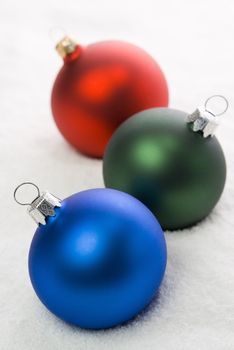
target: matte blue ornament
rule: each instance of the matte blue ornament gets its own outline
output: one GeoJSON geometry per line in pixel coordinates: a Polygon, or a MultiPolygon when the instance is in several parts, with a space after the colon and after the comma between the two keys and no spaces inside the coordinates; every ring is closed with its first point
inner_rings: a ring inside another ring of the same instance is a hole
{"type": "Polygon", "coordinates": [[[35,233],[32,242],[29,254],[29,270],[31,281],[36,293],[44,305],[54,314],[65,321],[84,328],[97,329],[108,328],[126,322],[135,316],[149,304],[161,284],[165,270],[167,256],[165,239],[161,228],[154,216],[140,201],[125,193],[110,189],[92,189],[72,195],[61,202],[49,193],[41,195],[31,204],[29,211],[36,221],[41,223],[35,233]]]}

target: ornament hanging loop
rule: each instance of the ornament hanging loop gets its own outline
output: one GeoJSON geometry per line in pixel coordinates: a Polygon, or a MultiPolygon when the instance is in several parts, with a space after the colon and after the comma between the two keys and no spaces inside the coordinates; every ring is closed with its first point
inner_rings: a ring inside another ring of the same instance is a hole
{"type": "Polygon", "coordinates": [[[225,114],[229,107],[229,103],[227,99],[222,95],[213,95],[211,96],[206,100],[204,105],[206,110],[210,112],[209,107],[208,109],[208,104],[211,100],[215,99],[219,98],[217,99],[222,99],[224,101],[225,105],[223,111],[222,111],[218,113],[213,113],[213,112],[211,113],[215,116],[220,116],[224,114],[225,114]]]}
{"type": "Polygon", "coordinates": [[[41,196],[39,187],[35,184],[31,182],[24,182],[22,183],[15,188],[14,193],[14,200],[20,205],[24,206],[24,205],[28,206],[32,204],[31,203],[41,196]],[[17,193],[20,188],[24,186],[32,186],[36,189],[37,193],[36,197],[34,197],[34,199],[30,202],[22,202],[17,199],[17,193]]]}
{"type": "Polygon", "coordinates": [[[50,28],[48,33],[49,37],[54,44],[55,44],[62,38],[66,36],[66,32],[64,28],[60,26],[54,26],[50,28]]]}
{"type": "Polygon", "coordinates": [[[18,185],[14,191],[14,199],[18,204],[28,206],[28,212],[35,222],[39,225],[39,224],[46,225],[46,221],[47,217],[56,215],[55,208],[57,207],[61,207],[61,201],[56,197],[50,193],[46,191],[41,193],[39,187],[33,183],[31,182],[24,182],[19,185],[18,185]],[[37,194],[32,201],[28,202],[22,202],[18,200],[16,195],[19,189],[24,186],[28,186],[28,185],[32,186],[36,189],[37,193],[37,194]]]}
{"type": "Polygon", "coordinates": [[[218,125],[218,121],[216,117],[223,115],[227,110],[229,106],[228,100],[222,95],[211,95],[205,102],[203,106],[197,107],[197,109],[192,113],[187,116],[187,123],[191,124],[192,126],[191,128],[193,132],[200,132],[202,133],[204,138],[206,138],[209,136],[213,136],[216,129],[218,125]],[[208,108],[208,104],[212,100],[217,98],[222,99],[225,103],[225,105],[224,110],[218,113],[215,113],[208,108]]]}

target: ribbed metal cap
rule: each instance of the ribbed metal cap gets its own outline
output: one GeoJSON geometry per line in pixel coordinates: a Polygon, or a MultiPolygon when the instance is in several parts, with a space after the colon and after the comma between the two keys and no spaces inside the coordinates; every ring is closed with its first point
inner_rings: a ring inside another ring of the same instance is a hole
{"type": "Polygon", "coordinates": [[[204,138],[206,138],[209,136],[213,136],[216,129],[219,124],[217,117],[222,115],[223,114],[227,111],[229,105],[227,100],[224,96],[220,95],[213,95],[206,100],[205,104],[197,108],[193,113],[188,115],[187,118],[187,123],[191,123],[192,125],[192,130],[195,132],[199,132],[200,130],[203,134],[204,138]],[[220,98],[225,102],[225,106],[222,112],[216,113],[207,108],[207,105],[210,100],[215,98],[220,98]]]}
{"type": "Polygon", "coordinates": [[[38,186],[31,182],[25,182],[17,186],[14,192],[14,198],[17,203],[21,205],[25,205],[28,206],[28,212],[29,214],[38,225],[40,224],[45,225],[46,223],[46,218],[51,216],[55,216],[56,214],[55,208],[57,207],[61,207],[61,200],[56,197],[50,193],[46,191],[41,194],[39,189],[38,186]],[[35,190],[36,188],[37,193],[33,200],[34,201],[29,201],[23,202],[18,199],[16,195],[19,189],[23,187],[24,186],[29,186],[35,190]]]}
{"type": "Polygon", "coordinates": [[[55,216],[56,214],[55,210],[53,209],[56,207],[61,207],[61,201],[57,198],[48,192],[43,192],[41,196],[35,199],[28,208],[28,212],[29,214],[37,224],[40,224],[45,225],[46,223],[46,218],[49,216],[55,216]]]}
{"type": "Polygon", "coordinates": [[[77,44],[74,40],[67,36],[65,36],[61,41],[60,40],[56,46],[56,49],[59,54],[62,58],[64,58],[68,55],[72,53],[76,50],[77,44]]]}
{"type": "Polygon", "coordinates": [[[217,128],[218,124],[218,123],[215,119],[215,115],[210,111],[205,108],[204,106],[199,106],[192,114],[188,115],[187,120],[188,123],[192,123],[192,130],[195,132],[202,131],[204,137],[213,136],[216,128],[217,128]]]}

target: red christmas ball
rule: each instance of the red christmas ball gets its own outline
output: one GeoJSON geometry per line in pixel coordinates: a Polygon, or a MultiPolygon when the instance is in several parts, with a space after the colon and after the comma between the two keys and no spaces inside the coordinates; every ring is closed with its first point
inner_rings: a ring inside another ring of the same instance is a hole
{"type": "Polygon", "coordinates": [[[165,78],[159,66],[151,56],[141,49],[131,44],[118,41],[108,41],[100,42],[83,47],[78,45],[67,36],[57,45],[57,49],[64,60],[64,64],[55,81],[52,93],[52,110],[55,121],[63,136],[75,147],[81,152],[94,157],[102,157],[107,143],[117,127],[130,116],[140,111],[153,107],[168,106],[168,90],[165,78]]]}

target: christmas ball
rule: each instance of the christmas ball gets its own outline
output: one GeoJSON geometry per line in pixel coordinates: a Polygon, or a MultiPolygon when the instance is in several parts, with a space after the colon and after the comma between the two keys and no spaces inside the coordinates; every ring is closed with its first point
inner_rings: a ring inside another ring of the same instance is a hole
{"type": "Polygon", "coordinates": [[[33,238],[29,254],[29,271],[32,284],[36,293],[44,305],[53,313],[66,322],[85,328],[95,329],[108,328],[126,322],[135,316],[150,303],[160,285],[164,274],[166,263],[166,246],[163,232],[158,222],[153,215],[141,202],[129,195],[115,190],[107,189],[92,189],[75,194],[60,202],[50,194],[46,193],[33,202],[29,211],[36,220],[40,219],[40,224],[33,238]]]}
{"type": "Polygon", "coordinates": [[[133,114],[142,110],[153,107],[168,106],[168,92],[166,80],[159,66],[151,56],[141,49],[129,43],[117,41],[108,41],[100,42],[83,47],[78,45],[69,38],[65,38],[58,44],[57,49],[64,59],[64,64],[57,77],[53,86],[51,103],[53,115],[58,128],[67,141],[84,154],[94,157],[102,157],[107,143],[115,129],[124,121],[133,114]]]}
{"type": "MultiPolygon", "coordinates": [[[[221,147],[216,137],[204,137],[202,130],[195,130],[194,124],[185,122],[188,114],[178,110],[163,108],[155,108],[137,114],[122,124],[112,137],[105,152],[103,170],[104,180],[106,187],[114,188],[129,193],[143,202],[157,217],[163,229],[173,230],[180,229],[193,225],[207,216],[218,202],[224,187],[226,175],[226,168],[224,155],[221,147]]],[[[203,128],[205,119],[197,118],[196,124],[203,120],[203,128]]],[[[212,126],[211,123],[203,130],[207,131],[212,126]]]]}

